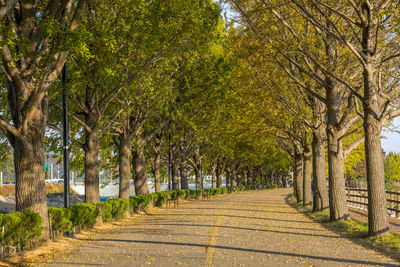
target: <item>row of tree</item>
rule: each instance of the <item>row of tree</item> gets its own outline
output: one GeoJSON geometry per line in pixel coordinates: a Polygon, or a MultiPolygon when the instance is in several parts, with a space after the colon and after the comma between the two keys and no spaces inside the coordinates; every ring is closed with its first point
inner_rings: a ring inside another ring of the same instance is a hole
{"type": "Polygon", "coordinates": [[[271,112],[267,117],[275,128],[276,141],[294,160],[295,191],[298,201],[307,204],[313,202],[315,211],[329,208],[331,220],[343,219],[349,216],[346,200],[344,168],[346,158],[365,157],[368,189],[368,218],[370,235],[380,235],[388,230],[383,153],[381,145],[381,131],[384,126],[388,126],[395,117],[399,115],[399,30],[398,26],[399,14],[398,1],[385,0],[369,1],[298,0],[282,1],[263,1],[227,0],[234,12],[238,42],[243,54],[242,58],[245,75],[255,83],[254,90],[266,92],[275,102],[280,114],[276,117],[271,117],[271,112]],[[326,160],[328,164],[328,187],[326,181],[326,160]],[[314,190],[313,196],[311,190],[312,186],[314,190]]]}
{"type": "Polygon", "coordinates": [[[68,95],[71,143],[71,167],[85,175],[85,202],[99,203],[99,173],[101,169],[118,169],[121,198],[128,198],[132,177],[136,194],[148,194],[147,173],[150,169],[155,179],[155,191],[161,190],[160,176],[170,168],[172,189],[188,188],[188,173],[195,173],[196,188],[201,189],[203,172],[213,176],[213,187],[221,187],[223,175],[227,186],[238,184],[279,183],[291,168],[290,159],[274,142],[272,127],[266,124],[257,105],[268,105],[269,98],[257,98],[246,84],[235,47],[234,25],[225,23],[221,15],[221,6],[210,0],[187,1],[83,0],[68,0],[30,1],[0,0],[0,41],[2,49],[2,74],[0,96],[1,151],[6,158],[8,148],[12,148],[16,179],[16,207],[17,211],[32,210],[40,213],[46,230],[48,226],[45,186],[45,157],[61,158],[62,149],[60,136],[62,121],[60,102],[63,92],[68,95]],[[68,76],[64,83],[60,76],[62,69],[68,76]]]}

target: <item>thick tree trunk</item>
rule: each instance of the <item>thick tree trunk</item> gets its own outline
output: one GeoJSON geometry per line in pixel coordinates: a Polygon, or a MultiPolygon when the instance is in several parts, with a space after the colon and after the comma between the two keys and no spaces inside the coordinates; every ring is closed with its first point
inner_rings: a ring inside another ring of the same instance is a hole
{"type": "Polygon", "coordinates": [[[138,143],[137,147],[134,151],[133,156],[134,160],[135,174],[134,178],[135,194],[137,195],[141,195],[148,194],[149,192],[147,181],[146,162],[144,151],[144,148],[145,144],[143,139],[139,136],[138,137],[138,143]]]}
{"type": "Polygon", "coordinates": [[[49,234],[48,216],[45,185],[45,172],[44,168],[45,162],[45,151],[43,139],[44,134],[34,135],[26,136],[22,142],[16,138],[14,145],[14,161],[16,181],[15,193],[16,199],[16,211],[24,211],[31,210],[39,213],[42,218],[42,224],[44,228],[42,235],[43,238],[48,238],[49,234]]]}
{"type": "MultiPolygon", "coordinates": [[[[325,76],[325,83],[327,84],[326,91],[327,123],[326,132],[328,139],[328,154],[329,176],[329,196],[330,218],[332,220],[345,219],[349,216],[348,211],[345,188],[344,167],[344,161],[342,141],[343,129],[343,124],[341,117],[343,102],[342,96],[343,90],[338,82],[330,76],[325,76]]],[[[337,59],[337,54],[334,37],[327,35],[325,44],[326,48],[327,62],[330,71],[334,73],[336,72],[334,63],[337,59]]],[[[327,21],[327,28],[332,29],[333,27],[330,21],[327,21]]]]}
{"type": "Polygon", "coordinates": [[[153,173],[155,180],[155,192],[161,192],[161,182],[160,175],[161,155],[161,136],[158,134],[156,134],[155,139],[154,150],[155,152],[153,166],[153,173]]]}
{"type": "Polygon", "coordinates": [[[221,188],[222,186],[222,176],[221,178],[222,172],[222,167],[220,162],[217,163],[216,174],[216,186],[217,188],[221,188]]]}
{"type": "Polygon", "coordinates": [[[232,178],[231,175],[231,171],[229,167],[226,167],[225,170],[226,183],[226,187],[230,187],[231,186],[231,182],[232,178]]]}
{"type": "Polygon", "coordinates": [[[319,130],[313,132],[313,138],[312,148],[313,156],[313,184],[314,192],[313,211],[320,211],[324,209],[328,208],[328,194],[326,182],[325,144],[324,139],[325,133],[321,126],[319,130]]]}
{"type": "Polygon", "coordinates": [[[363,102],[364,114],[364,122],[365,142],[366,162],[368,193],[368,231],[370,236],[381,235],[389,230],[386,201],[384,174],[383,153],[380,139],[382,127],[380,120],[380,115],[382,112],[380,105],[385,106],[386,99],[380,99],[378,84],[378,70],[380,66],[376,58],[375,49],[375,34],[378,34],[376,28],[378,24],[378,18],[374,11],[370,10],[371,7],[365,3],[361,4],[363,14],[366,14],[368,23],[362,25],[362,45],[365,63],[363,75],[364,83],[364,98],[363,102]]]}
{"type": "Polygon", "coordinates": [[[188,168],[186,159],[183,159],[181,163],[180,169],[181,179],[181,189],[189,189],[188,180],[188,168]]]}
{"type": "Polygon", "coordinates": [[[178,173],[179,171],[179,167],[177,163],[173,160],[171,163],[171,168],[172,186],[172,190],[180,190],[179,177],[178,173]]]}
{"type": "Polygon", "coordinates": [[[120,139],[119,148],[119,159],[120,163],[119,168],[120,179],[119,190],[119,198],[124,198],[126,199],[130,197],[130,176],[131,178],[130,169],[131,169],[130,160],[131,155],[130,144],[129,138],[124,134],[121,134],[119,138],[120,139]]]}
{"type": "Polygon", "coordinates": [[[248,173],[246,168],[243,172],[243,185],[248,185],[248,173]]]}
{"type": "Polygon", "coordinates": [[[330,218],[332,220],[345,219],[349,216],[347,204],[345,187],[344,168],[344,160],[343,153],[342,142],[337,136],[332,134],[328,134],[328,155],[329,177],[329,196],[330,218]]]}
{"type": "Polygon", "coordinates": [[[310,205],[312,202],[312,194],[311,189],[312,175],[311,171],[312,167],[312,152],[308,150],[304,151],[303,162],[303,205],[310,205]]]}
{"type": "Polygon", "coordinates": [[[383,153],[381,145],[380,134],[381,136],[381,127],[374,117],[374,114],[364,106],[364,110],[369,114],[365,114],[366,118],[364,122],[365,138],[365,145],[367,168],[368,201],[368,225],[369,235],[372,236],[379,235],[388,231],[389,229],[387,214],[384,174],[383,153]]]}
{"type": "Polygon", "coordinates": [[[196,190],[200,190],[204,188],[202,186],[201,171],[199,167],[198,168],[194,168],[195,176],[195,182],[196,190]]]}
{"type": "Polygon", "coordinates": [[[298,153],[296,153],[295,156],[295,161],[294,178],[296,194],[297,201],[298,203],[303,201],[303,158],[302,154],[298,153]]]}
{"type": "Polygon", "coordinates": [[[100,148],[98,135],[97,130],[97,126],[93,119],[89,117],[85,120],[87,125],[92,126],[90,132],[86,131],[85,134],[85,163],[84,161],[85,169],[85,203],[100,203],[99,184],[99,170],[100,166],[99,157],[99,152],[100,148]]]}
{"type": "Polygon", "coordinates": [[[242,185],[242,180],[239,168],[236,172],[236,185],[238,186],[242,185]]]}
{"type": "Polygon", "coordinates": [[[231,176],[232,174],[231,186],[236,186],[237,178],[237,173],[235,169],[233,169],[232,172],[231,176]]]}
{"type": "Polygon", "coordinates": [[[247,179],[247,183],[248,185],[252,185],[253,183],[253,173],[252,169],[249,168],[248,171],[247,179]]]}
{"type": "Polygon", "coordinates": [[[216,164],[212,164],[212,167],[211,165],[210,170],[212,178],[212,188],[216,188],[217,187],[216,184],[216,166],[217,168],[216,164]]]}

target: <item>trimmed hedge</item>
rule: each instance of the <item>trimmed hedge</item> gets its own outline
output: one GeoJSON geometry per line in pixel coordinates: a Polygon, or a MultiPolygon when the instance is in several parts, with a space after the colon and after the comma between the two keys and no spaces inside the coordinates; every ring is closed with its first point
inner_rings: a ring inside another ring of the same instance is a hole
{"type": "Polygon", "coordinates": [[[4,235],[0,231],[0,242],[1,246],[6,247],[15,247],[17,251],[20,251],[30,247],[31,243],[38,241],[42,233],[43,228],[42,225],[42,219],[38,213],[30,211],[24,212],[16,212],[5,214],[0,214],[0,227],[4,227],[4,235]]]}
{"type": "MultiPolygon", "coordinates": [[[[153,193],[146,195],[133,196],[128,199],[113,199],[98,204],[86,203],[79,203],[67,208],[61,208],[49,207],[48,210],[51,234],[53,238],[74,231],[79,232],[80,230],[89,229],[93,227],[99,215],[104,223],[106,223],[123,218],[124,214],[127,212],[133,213],[145,210],[152,205],[158,207],[162,206],[166,201],[169,195],[173,200],[180,199],[199,199],[204,191],[210,196],[214,196],[229,193],[236,191],[253,190],[260,188],[275,188],[269,185],[258,187],[254,185],[196,190],[182,189],[184,190],[175,190],[153,193]]],[[[42,220],[39,214],[30,211],[24,212],[16,212],[5,214],[0,214],[0,226],[5,228],[4,236],[0,231],[0,245],[4,247],[15,247],[17,251],[24,250],[40,239],[42,232],[42,220]]]]}

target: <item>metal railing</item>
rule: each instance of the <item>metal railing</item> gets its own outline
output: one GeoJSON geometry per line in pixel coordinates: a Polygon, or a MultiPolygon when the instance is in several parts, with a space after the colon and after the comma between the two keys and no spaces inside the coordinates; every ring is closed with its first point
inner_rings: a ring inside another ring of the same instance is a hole
{"type": "MultiPolygon", "coordinates": [[[[367,210],[368,208],[368,190],[359,188],[352,188],[346,187],[346,191],[347,201],[349,207],[367,210]]],[[[387,212],[389,216],[394,217],[400,220],[400,192],[386,191],[387,208],[387,212]]]]}

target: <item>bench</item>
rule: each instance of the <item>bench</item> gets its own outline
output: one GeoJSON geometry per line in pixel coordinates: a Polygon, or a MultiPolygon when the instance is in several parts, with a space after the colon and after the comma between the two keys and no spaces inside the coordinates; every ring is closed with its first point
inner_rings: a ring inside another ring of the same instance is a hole
{"type": "Polygon", "coordinates": [[[203,200],[205,199],[210,200],[210,196],[209,192],[208,192],[204,190],[202,190],[202,195],[201,193],[202,197],[202,201],[203,200]]]}
{"type": "Polygon", "coordinates": [[[179,206],[179,202],[178,198],[175,200],[172,199],[170,195],[167,195],[166,208],[168,208],[171,204],[172,203],[174,204],[174,208],[179,206]]]}

